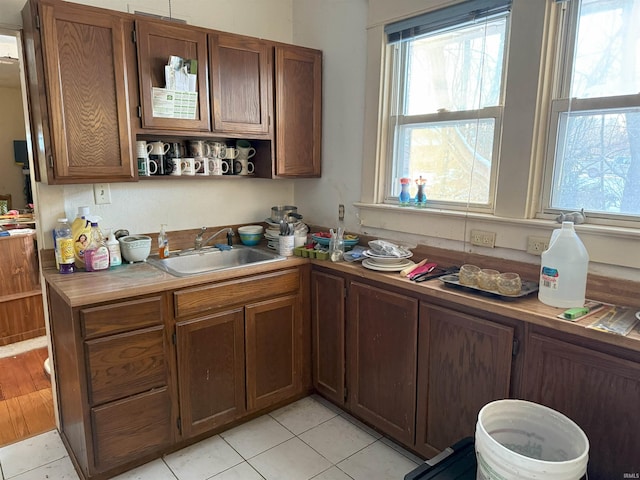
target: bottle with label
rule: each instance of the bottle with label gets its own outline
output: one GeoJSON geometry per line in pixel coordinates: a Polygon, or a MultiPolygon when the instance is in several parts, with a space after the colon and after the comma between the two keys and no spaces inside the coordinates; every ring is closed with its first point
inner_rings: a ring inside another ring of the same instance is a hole
{"type": "Polygon", "coordinates": [[[579,238],[575,231],[573,222],[562,222],[562,228],[554,231],[551,237],[549,248],[542,253],[540,279],[538,297],[541,302],[551,306],[563,308],[583,307],[585,302],[586,285],[589,257],[586,248],[579,238]]]}
{"type": "Polygon", "coordinates": [[[90,243],[84,252],[85,270],[89,272],[96,271],[107,270],[110,265],[109,251],[96,221],[91,223],[90,243]]]}
{"type": "Polygon", "coordinates": [[[159,233],[158,240],[158,249],[159,257],[163,259],[169,257],[169,243],[167,235],[165,229],[166,224],[161,224],[161,229],[159,233]]]}
{"type": "Polygon", "coordinates": [[[56,262],[59,272],[65,274],[75,272],[75,258],[74,245],[71,228],[67,218],[60,218],[54,230],[53,237],[54,235],[56,262]]]}
{"type": "Polygon", "coordinates": [[[76,266],[80,267],[84,266],[84,252],[89,243],[91,230],[91,223],[89,219],[90,212],[89,207],[84,206],[82,207],[78,207],[78,212],[76,218],[73,222],[72,227],[72,234],[74,242],[74,249],[76,266]]]}
{"type": "Polygon", "coordinates": [[[122,264],[122,259],[119,241],[116,239],[114,234],[112,230],[108,230],[106,244],[109,251],[110,261],[110,267],[118,266],[122,264]]]}

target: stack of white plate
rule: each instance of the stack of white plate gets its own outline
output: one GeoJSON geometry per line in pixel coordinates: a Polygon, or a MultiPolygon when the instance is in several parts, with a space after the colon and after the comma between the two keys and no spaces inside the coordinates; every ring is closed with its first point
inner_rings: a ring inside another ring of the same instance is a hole
{"type": "Polygon", "coordinates": [[[391,272],[400,271],[410,266],[415,265],[415,263],[409,259],[413,254],[410,252],[402,256],[392,256],[375,253],[370,249],[362,251],[363,256],[368,257],[363,260],[362,264],[365,268],[378,271],[391,272]]]}
{"type": "Polygon", "coordinates": [[[275,250],[278,250],[279,240],[279,225],[278,228],[268,228],[265,232],[264,236],[268,243],[267,244],[268,248],[275,250]]]}

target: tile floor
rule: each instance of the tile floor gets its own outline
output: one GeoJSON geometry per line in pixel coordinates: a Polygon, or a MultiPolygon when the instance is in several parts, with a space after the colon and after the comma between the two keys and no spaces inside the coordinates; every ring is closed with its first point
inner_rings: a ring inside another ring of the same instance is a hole
{"type": "MultiPolygon", "coordinates": [[[[265,480],[402,480],[405,474],[415,468],[421,460],[370,429],[349,415],[317,396],[311,396],[215,436],[132,470],[115,478],[119,480],[265,480]]],[[[77,480],[78,477],[56,430],[7,446],[0,449],[0,480],[77,480]]]]}

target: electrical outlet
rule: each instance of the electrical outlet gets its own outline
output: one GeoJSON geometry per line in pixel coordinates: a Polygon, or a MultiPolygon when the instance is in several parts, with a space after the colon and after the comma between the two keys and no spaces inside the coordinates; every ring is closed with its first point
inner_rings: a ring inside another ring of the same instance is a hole
{"type": "Polygon", "coordinates": [[[339,221],[344,221],[344,216],[345,212],[344,205],[339,203],[338,216],[339,221]]]}
{"type": "Polygon", "coordinates": [[[543,251],[547,250],[549,246],[549,238],[543,237],[531,236],[527,236],[527,253],[535,255],[541,255],[543,251]]]}
{"type": "Polygon", "coordinates": [[[494,248],[495,246],[496,233],[492,232],[477,230],[471,230],[471,245],[486,247],[490,248],[494,248]]]}
{"type": "Polygon", "coordinates": [[[110,186],[106,183],[100,183],[98,184],[94,184],[94,199],[96,205],[105,204],[111,204],[110,186]]]}

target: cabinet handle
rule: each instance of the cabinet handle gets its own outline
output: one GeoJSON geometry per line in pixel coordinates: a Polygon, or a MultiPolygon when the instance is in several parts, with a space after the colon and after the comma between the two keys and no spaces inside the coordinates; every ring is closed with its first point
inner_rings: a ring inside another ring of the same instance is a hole
{"type": "Polygon", "coordinates": [[[520,343],[517,337],[513,339],[512,356],[514,357],[518,355],[519,351],[519,345],[520,343]]]}

